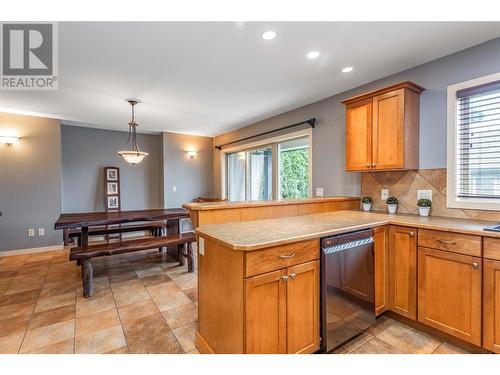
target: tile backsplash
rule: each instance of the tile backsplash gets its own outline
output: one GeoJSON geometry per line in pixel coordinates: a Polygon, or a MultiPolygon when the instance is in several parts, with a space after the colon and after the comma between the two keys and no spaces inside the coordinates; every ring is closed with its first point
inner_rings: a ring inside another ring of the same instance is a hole
{"type": "Polygon", "coordinates": [[[417,199],[417,190],[432,190],[432,206],[430,215],[437,216],[464,218],[469,218],[483,220],[500,221],[500,212],[496,211],[453,209],[446,207],[446,169],[423,169],[416,171],[404,171],[376,172],[362,173],[361,182],[361,190],[362,196],[371,195],[373,199],[372,211],[387,211],[387,206],[384,200],[381,199],[381,189],[389,189],[389,196],[394,196],[399,199],[398,213],[403,213],[418,214],[417,199]]]}

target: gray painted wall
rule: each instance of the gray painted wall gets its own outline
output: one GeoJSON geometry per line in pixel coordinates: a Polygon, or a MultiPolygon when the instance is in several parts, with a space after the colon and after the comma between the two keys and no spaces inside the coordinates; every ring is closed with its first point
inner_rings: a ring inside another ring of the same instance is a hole
{"type": "Polygon", "coordinates": [[[174,207],[179,207],[184,203],[189,202],[200,196],[208,197],[212,196],[213,178],[213,138],[173,133],[163,133],[163,153],[164,175],[164,197],[165,207],[169,208],[174,207]],[[197,155],[191,159],[185,152],[189,149],[193,149],[198,151],[197,155]],[[173,191],[173,186],[176,186],[176,192],[173,191]]]}
{"type": "Polygon", "coordinates": [[[4,214],[0,218],[0,251],[58,245],[62,243],[62,235],[60,231],[53,231],[53,226],[61,211],[61,170],[60,147],[60,124],[58,120],[12,114],[0,113],[0,134],[10,134],[22,137],[19,142],[10,147],[0,144],[0,211],[4,214]],[[45,236],[27,237],[27,228],[45,228],[45,236]]]}
{"type": "MultiPolygon", "coordinates": [[[[421,94],[420,115],[420,168],[446,168],[446,91],[448,85],[499,72],[500,68],[500,37],[493,40],[370,83],[342,93],[225,134],[215,137],[215,145],[308,119],[315,116],[318,120],[313,137],[313,187],[325,187],[325,195],[360,195],[360,174],[355,172],[351,173],[345,172],[345,108],[340,102],[347,98],[405,80],[409,80],[427,89],[421,94]]],[[[219,152],[215,152],[214,161],[214,191],[220,195],[220,163],[219,152]]]]}
{"type": "Polygon", "coordinates": [[[63,212],[77,212],[104,211],[104,186],[103,168],[107,166],[115,166],[120,168],[120,177],[122,206],[122,210],[133,209],[157,208],[162,207],[161,168],[161,135],[150,135],[138,134],[138,143],[141,150],[150,153],[140,164],[133,166],[124,161],[117,153],[124,145],[127,140],[127,133],[115,131],[73,126],[61,125],[62,156],[62,189],[63,193],[62,206],[63,212]]]}

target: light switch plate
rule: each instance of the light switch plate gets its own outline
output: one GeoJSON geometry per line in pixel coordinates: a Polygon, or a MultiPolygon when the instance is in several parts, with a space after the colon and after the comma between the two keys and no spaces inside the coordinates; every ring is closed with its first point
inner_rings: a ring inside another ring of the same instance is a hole
{"type": "Polygon", "coordinates": [[[320,187],[316,188],[316,196],[319,197],[323,197],[324,195],[324,188],[320,187]]]}
{"type": "Polygon", "coordinates": [[[417,200],[422,199],[428,199],[432,201],[432,190],[417,190],[417,200]]]}
{"type": "Polygon", "coordinates": [[[38,228],[38,236],[44,236],[44,228],[38,228]]]}
{"type": "Polygon", "coordinates": [[[203,237],[199,237],[198,240],[199,253],[200,255],[204,255],[204,239],[203,237]]]}
{"type": "Polygon", "coordinates": [[[387,189],[381,189],[381,199],[385,201],[389,196],[389,190],[387,189]]]}
{"type": "Polygon", "coordinates": [[[177,190],[176,186],[172,186],[172,191],[174,192],[178,191],[177,190]]]}
{"type": "Polygon", "coordinates": [[[27,232],[28,237],[34,237],[35,235],[35,229],[33,228],[29,228],[27,232]]]}

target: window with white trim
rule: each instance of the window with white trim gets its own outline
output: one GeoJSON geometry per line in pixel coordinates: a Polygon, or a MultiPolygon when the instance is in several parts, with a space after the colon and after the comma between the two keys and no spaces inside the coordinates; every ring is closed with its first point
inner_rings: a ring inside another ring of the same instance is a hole
{"type": "Polygon", "coordinates": [[[242,146],[222,150],[222,162],[225,167],[223,171],[223,196],[231,201],[308,198],[312,196],[312,132],[308,130],[270,138],[242,146]]]}
{"type": "Polygon", "coordinates": [[[477,79],[448,87],[448,184],[447,201],[449,207],[492,210],[500,208],[500,74],[477,79]]]}

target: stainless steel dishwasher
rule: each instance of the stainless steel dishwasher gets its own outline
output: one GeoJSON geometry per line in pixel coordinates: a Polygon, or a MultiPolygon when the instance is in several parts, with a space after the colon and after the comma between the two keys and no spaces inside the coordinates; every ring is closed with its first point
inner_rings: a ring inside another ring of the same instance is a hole
{"type": "Polygon", "coordinates": [[[323,238],[321,240],[321,325],[322,351],[329,352],[358,335],[375,322],[374,294],[374,274],[373,229],[367,229],[359,231],[323,238]]]}

